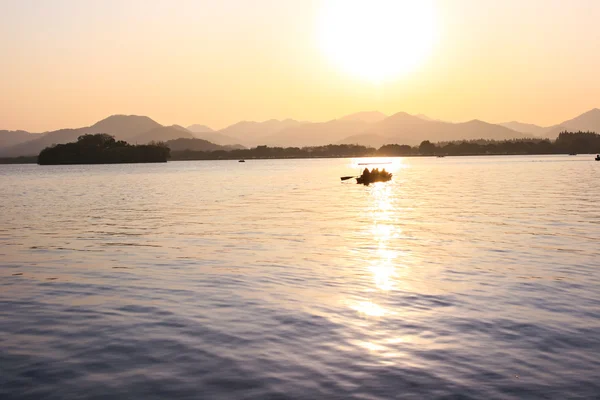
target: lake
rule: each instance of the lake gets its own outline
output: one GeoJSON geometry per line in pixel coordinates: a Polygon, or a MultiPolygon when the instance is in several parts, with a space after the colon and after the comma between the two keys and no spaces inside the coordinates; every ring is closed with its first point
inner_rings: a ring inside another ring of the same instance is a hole
{"type": "Polygon", "coordinates": [[[0,165],[0,399],[338,399],[443,398],[447,399],[598,398],[600,393],[600,164],[591,156],[397,158],[385,167],[395,173],[392,182],[363,186],[339,177],[358,173],[361,160],[339,159],[295,160],[199,161],[152,164],[66,166],[0,165]]]}

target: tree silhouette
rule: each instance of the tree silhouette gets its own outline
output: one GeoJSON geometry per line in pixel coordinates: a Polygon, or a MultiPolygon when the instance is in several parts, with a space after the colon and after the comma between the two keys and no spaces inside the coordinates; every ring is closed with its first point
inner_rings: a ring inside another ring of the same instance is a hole
{"type": "Polygon", "coordinates": [[[426,141],[422,141],[419,147],[419,153],[422,155],[431,155],[435,154],[437,147],[428,140],[424,140],[426,141]]]}

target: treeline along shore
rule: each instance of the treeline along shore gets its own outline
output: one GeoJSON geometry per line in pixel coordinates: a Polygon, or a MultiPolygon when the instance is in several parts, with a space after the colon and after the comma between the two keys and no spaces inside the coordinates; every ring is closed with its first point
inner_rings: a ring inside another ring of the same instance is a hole
{"type": "Polygon", "coordinates": [[[116,141],[112,136],[105,134],[86,135],[80,136],[77,142],[55,145],[42,150],[38,157],[0,158],[0,163],[38,163],[42,165],[55,164],[93,164],[116,163],[163,162],[169,160],[207,160],[319,158],[378,157],[413,156],[459,156],[482,155],[532,155],[555,154],[593,154],[600,153],[600,135],[593,132],[561,132],[555,141],[544,139],[521,139],[497,141],[485,140],[459,141],[432,143],[426,140],[417,146],[393,144],[384,145],[378,149],[359,145],[343,144],[309,147],[277,147],[259,146],[249,149],[216,150],[208,151],[188,150],[170,151],[168,142],[164,143],[160,142],[146,145],[131,145],[123,141],[116,141]]]}
{"type": "Polygon", "coordinates": [[[392,144],[384,145],[378,149],[357,145],[349,145],[345,144],[298,148],[294,147],[274,147],[260,146],[250,149],[203,151],[195,151],[187,150],[171,152],[171,160],[208,160],[231,159],[266,159],[289,158],[332,158],[367,157],[424,156],[442,155],[448,156],[489,155],[524,155],[549,154],[600,153],[600,135],[592,132],[562,132],[554,142],[548,139],[525,139],[498,141],[483,140],[465,141],[456,141],[441,143],[432,143],[426,140],[418,146],[392,144]]]}

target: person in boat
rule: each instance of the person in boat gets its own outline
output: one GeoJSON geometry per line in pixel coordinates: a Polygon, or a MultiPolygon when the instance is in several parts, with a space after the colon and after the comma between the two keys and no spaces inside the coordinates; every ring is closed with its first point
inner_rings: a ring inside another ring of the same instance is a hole
{"type": "Polygon", "coordinates": [[[362,174],[362,178],[367,179],[368,181],[369,177],[370,179],[371,173],[368,168],[365,168],[362,174]]]}

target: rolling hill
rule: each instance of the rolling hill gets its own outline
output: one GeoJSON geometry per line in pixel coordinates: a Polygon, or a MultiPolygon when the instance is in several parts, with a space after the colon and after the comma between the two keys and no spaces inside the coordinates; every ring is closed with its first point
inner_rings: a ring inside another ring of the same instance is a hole
{"type": "Polygon", "coordinates": [[[162,127],[163,126],[148,117],[144,116],[126,115],[113,115],[98,122],[88,128],[81,128],[86,130],[86,133],[109,133],[119,140],[123,140],[127,141],[143,133],[162,127]]]}
{"type": "Polygon", "coordinates": [[[185,150],[200,151],[208,151],[221,150],[225,149],[224,147],[210,142],[202,139],[194,138],[177,138],[179,139],[170,140],[166,142],[167,146],[173,151],[181,151],[185,150]]]}
{"type": "Polygon", "coordinates": [[[497,124],[505,127],[515,131],[540,137],[544,136],[550,128],[548,127],[544,127],[533,124],[526,123],[522,123],[517,121],[513,121],[504,123],[497,124]]]}
{"type": "Polygon", "coordinates": [[[192,138],[194,136],[186,129],[179,126],[164,127],[146,116],[122,115],[114,115],[100,121],[88,127],[73,129],[63,129],[35,135],[35,139],[12,145],[0,147],[0,156],[5,157],[28,156],[38,155],[40,151],[49,146],[76,141],[79,136],[86,134],[107,133],[119,140],[124,140],[131,143],[146,143],[150,141],[165,141],[182,137],[192,138]]]}
{"type": "Polygon", "coordinates": [[[202,133],[213,132],[215,131],[211,128],[205,125],[198,124],[194,124],[187,127],[188,130],[193,133],[202,133]]]}
{"type": "Polygon", "coordinates": [[[359,112],[347,115],[338,119],[345,121],[357,121],[369,123],[374,123],[379,122],[387,118],[388,116],[378,111],[370,111],[366,112],[359,112]]]}
{"type": "Polygon", "coordinates": [[[206,140],[213,143],[224,146],[229,145],[238,145],[242,142],[240,139],[217,132],[208,132],[204,133],[193,133],[194,137],[201,139],[206,140]]]}
{"type": "Polygon", "coordinates": [[[595,108],[570,120],[564,121],[558,125],[565,127],[571,131],[592,131],[600,133],[600,109],[595,108]]]}
{"type": "Polygon", "coordinates": [[[46,133],[35,139],[12,146],[5,147],[0,149],[0,156],[5,157],[30,156],[34,156],[38,155],[40,151],[49,146],[56,144],[61,144],[76,141],[78,137],[86,133],[88,128],[81,128],[77,129],[63,129],[46,133]]]}
{"type": "Polygon", "coordinates": [[[345,137],[363,132],[370,124],[360,121],[351,121],[339,119],[326,122],[318,123],[306,123],[288,128],[264,138],[260,144],[272,146],[291,147],[316,146],[336,143],[345,137]]]}
{"type": "Polygon", "coordinates": [[[266,144],[265,139],[285,130],[306,124],[306,123],[290,119],[280,120],[272,119],[264,122],[248,121],[242,121],[227,127],[219,131],[220,134],[231,137],[238,138],[241,144],[253,146],[257,145],[266,144]]]}
{"type": "Polygon", "coordinates": [[[498,124],[519,132],[532,134],[539,137],[548,138],[554,140],[561,131],[592,131],[600,134],[600,109],[594,108],[572,119],[564,121],[556,125],[546,127],[514,121],[505,123],[498,124]]]}
{"type": "Polygon", "coordinates": [[[194,135],[186,129],[179,126],[174,125],[172,126],[160,126],[149,131],[145,132],[133,137],[128,140],[131,144],[146,144],[150,142],[158,142],[160,141],[165,142],[181,138],[194,139],[194,135]]]}
{"type": "Polygon", "coordinates": [[[0,157],[35,156],[44,148],[56,144],[76,141],[81,134],[108,133],[117,139],[139,144],[154,141],[170,141],[178,139],[198,139],[202,142],[186,142],[203,149],[236,148],[259,145],[304,147],[336,143],[345,144],[359,144],[377,147],[390,143],[416,145],[425,140],[436,142],[483,139],[499,140],[525,138],[534,136],[555,139],[562,130],[600,132],[600,109],[595,108],[574,118],[553,126],[545,127],[513,121],[501,124],[492,124],[478,120],[459,123],[451,123],[433,119],[422,115],[412,115],[400,112],[388,117],[378,111],[359,112],[326,122],[302,122],[290,119],[259,122],[242,121],[216,132],[204,125],[191,125],[195,132],[178,125],[164,126],[148,117],[131,115],[114,115],[97,122],[91,126],[74,129],[64,129],[38,134],[21,131],[0,131],[0,157]]]}
{"type": "Polygon", "coordinates": [[[451,123],[425,119],[402,112],[400,112],[368,127],[365,132],[342,139],[339,143],[349,144],[353,143],[372,146],[395,143],[400,144],[416,145],[425,139],[434,142],[457,140],[491,139],[496,140],[523,138],[528,135],[500,126],[477,120],[460,123],[451,123]]]}
{"type": "Polygon", "coordinates": [[[43,134],[30,133],[26,131],[18,130],[16,131],[0,130],[0,148],[12,146],[32,140],[37,138],[43,134]]]}

